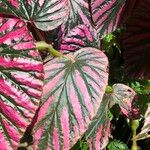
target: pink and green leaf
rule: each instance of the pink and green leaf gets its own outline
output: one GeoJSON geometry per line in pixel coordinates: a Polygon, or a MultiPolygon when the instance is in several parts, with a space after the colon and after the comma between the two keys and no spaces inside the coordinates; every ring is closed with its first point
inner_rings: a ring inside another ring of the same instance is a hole
{"type": "Polygon", "coordinates": [[[99,125],[98,129],[97,129],[95,134],[94,137],[89,138],[88,142],[89,144],[89,150],[101,150],[105,148],[107,146],[110,134],[111,124],[109,120],[108,121],[105,125],[101,124],[99,125]]]}
{"type": "Polygon", "coordinates": [[[101,106],[100,106],[96,116],[92,121],[92,122],[89,127],[85,134],[84,138],[88,141],[89,145],[89,149],[92,150],[100,150],[105,148],[108,143],[108,141],[110,133],[110,121],[107,115],[107,111],[109,110],[108,107],[109,101],[110,103],[110,99],[109,95],[105,94],[101,103],[101,106]]]}
{"type": "Polygon", "coordinates": [[[30,22],[35,24],[39,29],[46,31],[51,30],[56,28],[63,23],[66,22],[69,14],[69,10],[68,6],[69,1],[67,0],[0,0],[1,5],[0,12],[3,13],[12,14],[18,17],[26,20],[30,22]]]}
{"type": "Polygon", "coordinates": [[[34,41],[32,37],[28,31],[24,22],[17,19],[7,19],[0,15],[0,148],[7,150],[16,149],[19,143],[20,139],[23,135],[26,129],[31,122],[36,111],[39,105],[39,99],[41,98],[43,82],[43,67],[41,59],[39,53],[35,49],[34,41]]]}
{"type": "Polygon", "coordinates": [[[144,117],[145,118],[143,127],[142,128],[140,133],[138,135],[137,133],[136,139],[138,140],[147,139],[145,138],[150,138],[150,133],[149,135],[150,129],[150,104],[148,104],[148,107],[144,117]]]}
{"type": "Polygon", "coordinates": [[[42,103],[34,130],[34,149],[43,149],[41,150],[50,149],[70,149],[83,135],[87,129],[93,118],[96,114],[100,106],[107,83],[108,77],[107,69],[108,65],[108,60],[104,53],[94,48],[87,47],[79,50],[72,55],[66,55],[68,57],[56,58],[49,62],[45,66],[45,84],[44,88],[43,93],[42,103]]]}
{"type": "Polygon", "coordinates": [[[71,29],[75,27],[77,25],[84,24],[88,26],[92,25],[91,24],[91,17],[89,9],[89,1],[87,0],[71,0],[70,3],[70,11],[69,18],[67,24],[67,28],[71,29]]]}
{"type": "Polygon", "coordinates": [[[92,18],[96,28],[100,33],[100,37],[103,37],[109,33],[115,30],[116,30],[117,27],[127,19],[132,11],[132,7],[133,9],[136,1],[137,0],[91,0],[91,12],[92,18]]]}
{"type": "Polygon", "coordinates": [[[119,105],[123,114],[130,118],[138,118],[140,114],[139,109],[135,106],[135,102],[137,98],[137,96],[134,90],[131,88],[123,84],[114,84],[113,87],[113,93],[111,94],[112,98],[112,99],[114,102],[115,103],[119,105]]]}
{"type": "Polygon", "coordinates": [[[125,64],[126,74],[128,77],[137,78],[142,78],[149,79],[150,77],[150,60],[149,62],[150,56],[150,14],[149,16],[150,9],[149,4],[150,6],[150,1],[148,0],[142,0],[144,1],[139,1],[139,2],[135,11],[132,16],[128,21],[126,25],[126,29],[124,33],[122,33],[121,37],[121,41],[124,52],[124,60],[125,64]]]}
{"type": "Polygon", "coordinates": [[[62,25],[61,27],[61,31],[60,33],[62,37],[60,38],[64,38],[64,34],[65,36],[69,36],[67,35],[70,34],[71,30],[75,30],[75,28],[79,28],[76,26],[88,26],[86,27],[91,28],[92,26],[92,22],[90,12],[89,5],[89,1],[87,0],[73,0],[69,1],[69,14],[67,22],[62,25]]]}
{"type": "Polygon", "coordinates": [[[81,24],[83,25],[78,25],[76,26],[72,29],[66,33],[64,32],[60,40],[60,50],[63,51],[75,51],[81,49],[79,48],[88,47],[96,47],[98,48],[100,44],[100,40],[99,40],[97,32],[92,28],[85,26],[87,25],[81,24]]]}

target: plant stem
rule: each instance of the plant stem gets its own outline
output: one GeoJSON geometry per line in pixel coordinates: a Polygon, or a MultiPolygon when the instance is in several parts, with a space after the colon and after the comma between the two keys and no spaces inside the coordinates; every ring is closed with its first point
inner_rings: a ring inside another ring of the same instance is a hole
{"type": "Polygon", "coordinates": [[[139,150],[139,148],[137,144],[136,135],[136,131],[139,125],[139,120],[131,120],[131,124],[132,136],[132,145],[131,150],[139,150]]]}
{"type": "Polygon", "coordinates": [[[49,53],[56,57],[64,57],[63,54],[54,49],[52,46],[43,41],[39,41],[41,42],[36,42],[36,49],[40,50],[38,51],[48,50],[49,53]]]}

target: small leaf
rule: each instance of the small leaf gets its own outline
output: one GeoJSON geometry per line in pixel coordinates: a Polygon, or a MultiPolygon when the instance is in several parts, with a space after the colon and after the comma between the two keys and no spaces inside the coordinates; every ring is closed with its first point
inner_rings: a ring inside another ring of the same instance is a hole
{"type": "Polygon", "coordinates": [[[126,29],[125,32],[122,33],[121,37],[121,41],[124,52],[124,59],[125,63],[126,75],[129,77],[135,78],[139,78],[144,79],[142,78],[149,79],[150,77],[150,60],[149,62],[150,56],[150,14],[149,16],[150,9],[149,4],[150,6],[150,1],[148,0],[142,0],[141,2],[140,0],[137,6],[137,7],[132,16],[128,21],[126,25],[126,29]]]}
{"type": "Polygon", "coordinates": [[[108,150],[129,150],[126,144],[121,141],[114,139],[113,141],[109,143],[107,147],[108,147],[108,150]]]}
{"type": "Polygon", "coordinates": [[[96,116],[92,121],[92,122],[89,127],[85,134],[85,137],[87,140],[88,141],[90,150],[100,150],[105,148],[108,142],[109,137],[110,133],[110,124],[111,126],[109,118],[107,117],[108,105],[110,100],[109,95],[110,94],[105,94],[101,103],[101,106],[100,106],[96,116]]]}
{"type": "Polygon", "coordinates": [[[12,12],[10,13],[20,18],[22,18],[33,23],[40,29],[46,31],[51,30],[56,28],[63,23],[67,21],[68,16],[69,12],[68,3],[70,1],[66,0],[0,0],[0,4],[1,2],[3,4],[0,10],[1,13],[5,13],[12,12]]]}
{"type": "Polygon", "coordinates": [[[142,140],[143,139],[150,138],[150,104],[148,104],[148,107],[144,117],[145,119],[144,124],[141,130],[141,131],[136,137],[137,140],[142,140]]]}
{"type": "Polygon", "coordinates": [[[39,105],[39,100],[41,97],[43,82],[43,67],[41,59],[39,53],[35,49],[34,41],[32,37],[28,31],[24,22],[17,19],[7,19],[0,16],[0,148],[7,150],[16,149],[19,143],[19,141],[28,126],[31,122],[36,111],[39,105]]]}
{"type": "Polygon", "coordinates": [[[44,150],[48,148],[51,149],[66,149],[70,149],[72,145],[76,143],[78,139],[82,137],[84,133],[87,129],[91,121],[96,114],[101,102],[107,83],[108,77],[107,68],[108,62],[107,58],[104,53],[94,48],[86,47],[88,48],[83,48],[76,52],[72,55],[64,58],[56,58],[49,62],[45,66],[45,73],[46,71],[45,80],[45,87],[44,85],[42,104],[34,131],[34,149],[40,149],[44,150]]]}
{"type": "Polygon", "coordinates": [[[113,87],[113,93],[111,94],[112,98],[113,101],[120,106],[121,110],[123,113],[125,115],[130,118],[138,118],[140,114],[139,111],[139,109],[135,107],[136,94],[134,90],[127,86],[123,84],[114,84],[113,87]]]}
{"type": "Polygon", "coordinates": [[[96,29],[98,29],[100,33],[100,37],[103,37],[109,33],[115,30],[121,23],[125,22],[125,21],[129,16],[131,12],[133,7],[134,7],[136,0],[101,0],[91,0],[91,4],[92,18],[94,23],[96,27],[96,29]]]}

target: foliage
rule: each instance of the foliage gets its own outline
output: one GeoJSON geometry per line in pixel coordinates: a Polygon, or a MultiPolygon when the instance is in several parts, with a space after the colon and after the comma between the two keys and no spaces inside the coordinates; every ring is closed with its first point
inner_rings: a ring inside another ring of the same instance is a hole
{"type": "Polygon", "coordinates": [[[149,104],[146,112],[144,117],[145,119],[144,124],[142,128],[140,133],[136,136],[136,139],[139,140],[143,139],[148,138],[150,137],[149,133],[150,129],[149,123],[150,117],[149,118],[150,114],[150,104],[149,104]]]}
{"type": "Polygon", "coordinates": [[[33,137],[31,148],[35,150],[45,150],[49,149],[62,150],[67,150],[73,147],[79,139],[81,149],[100,150],[106,148],[111,149],[124,149],[128,147],[119,140],[114,140],[108,144],[111,133],[111,120],[114,119],[110,110],[114,105],[118,105],[122,114],[130,119],[140,118],[142,114],[145,119],[144,125],[137,137],[137,139],[147,138],[149,130],[149,101],[150,81],[145,79],[149,79],[150,75],[149,52],[148,50],[150,46],[149,41],[150,34],[149,29],[150,25],[149,22],[150,18],[147,12],[149,9],[149,0],[140,1],[136,0],[55,0],[51,1],[47,0],[0,0],[0,148],[5,150],[18,149],[20,142],[25,140],[26,135],[33,137]],[[148,98],[143,101],[143,96],[148,98]],[[142,23],[140,19],[142,16],[142,23]]]}
{"type": "Polygon", "coordinates": [[[150,44],[148,39],[150,39],[150,27],[149,29],[150,23],[150,18],[147,12],[149,12],[150,10],[150,9],[148,6],[150,5],[150,1],[149,0],[145,0],[143,1],[139,1],[137,6],[131,17],[126,24],[126,31],[122,33],[122,35],[121,40],[124,51],[125,66],[126,70],[126,74],[131,76],[132,77],[146,78],[149,79],[149,71],[146,70],[150,70],[150,63],[149,58],[150,54],[149,47],[150,49],[150,44]],[[137,24],[136,26],[135,28],[135,24],[137,24]],[[142,21],[141,19],[142,17],[142,21]]]}
{"type": "Polygon", "coordinates": [[[128,148],[126,144],[118,140],[114,139],[113,141],[109,143],[107,147],[108,147],[108,150],[128,150],[128,148]]]}

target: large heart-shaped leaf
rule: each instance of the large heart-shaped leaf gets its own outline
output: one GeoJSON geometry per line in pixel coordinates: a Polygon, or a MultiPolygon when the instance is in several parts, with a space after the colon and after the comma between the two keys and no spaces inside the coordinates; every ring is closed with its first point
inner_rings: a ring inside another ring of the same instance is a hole
{"type": "Polygon", "coordinates": [[[78,25],[76,26],[72,29],[66,33],[64,32],[60,40],[61,40],[59,46],[60,44],[60,50],[65,51],[65,50],[70,51],[75,51],[81,48],[86,47],[98,47],[96,48],[100,47],[100,40],[99,40],[97,32],[92,28],[85,26],[87,25],[81,24],[83,25],[78,25]]]}
{"type": "Polygon", "coordinates": [[[150,133],[149,135],[150,129],[150,104],[148,104],[148,108],[146,112],[144,117],[145,119],[144,124],[142,128],[140,133],[136,136],[136,139],[139,140],[143,139],[150,138],[150,133]]]}
{"type": "Polygon", "coordinates": [[[67,21],[68,16],[69,12],[68,5],[68,0],[0,0],[0,1],[2,4],[1,9],[0,7],[0,12],[5,13],[9,13],[22,18],[33,23],[40,29],[45,30],[43,31],[51,30],[57,27],[66,21],[67,21]]]}
{"type": "Polygon", "coordinates": [[[121,35],[122,46],[124,50],[124,55],[125,67],[127,75],[133,78],[145,78],[149,79],[150,77],[150,60],[149,62],[150,56],[150,14],[149,16],[150,8],[150,1],[148,0],[142,0],[144,1],[139,1],[139,2],[135,11],[133,15],[128,21],[127,23],[125,32],[121,35]]]}
{"type": "Polygon", "coordinates": [[[92,122],[89,127],[85,134],[84,138],[88,141],[90,150],[101,150],[105,148],[108,143],[108,139],[110,134],[110,121],[107,115],[108,109],[108,105],[110,101],[111,100],[109,95],[105,94],[104,96],[100,107],[95,118],[92,121],[92,122]]]}
{"type": "Polygon", "coordinates": [[[87,129],[91,121],[96,114],[100,106],[103,95],[107,84],[108,76],[107,70],[108,62],[107,58],[104,53],[94,48],[87,47],[89,48],[83,48],[74,53],[73,55],[62,58],[56,58],[49,62],[45,66],[45,70],[46,74],[45,78],[45,84],[43,92],[43,103],[39,111],[39,115],[34,130],[34,149],[43,149],[41,150],[49,149],[62,150],[60,149],[68,150],[72,145],[76,143],[78,139],[82,136],[87,129]]]}
{"type": "Polygon", "coordinates": [[[24,22],[17,19],[6,19],[0,16],[0,149],[6,150],[17,149],[19,141],[28,125],[30,124],[37,108],[39,104],[39,100],[41,96],[43,83],[43,66],[40,57],[39,53],[35,49],[34,41],[28,31],[24,22]]]}
{"type": "Polygon", "coordinates": [[[136,0],[91,0],[91,4],[92,18],[94,23],[96,27],[96,29],[98,29],[100,33],[100,37],[102,37],[111,32],[115,30],[118,26],[119,25],[127,19],[130,14],[131,11],[135,4],[136,0]]]}

